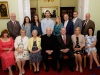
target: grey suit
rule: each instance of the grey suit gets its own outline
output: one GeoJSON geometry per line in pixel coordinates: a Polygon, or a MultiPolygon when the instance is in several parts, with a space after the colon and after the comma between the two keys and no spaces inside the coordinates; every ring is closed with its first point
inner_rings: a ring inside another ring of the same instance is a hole
{"type": "Polygon", "coordinates": [[[80,27],[81,31],[82,29],[82,20],[79,18],[78,17],[74,24],[74,31],[76,27],[80,27]]]}
{"type": "Polygon", "coordinates": [[[18,21],[16,21],[16,28],[14,25],[12,21],[10,20],[7,24],[7,28],[11,37],[14,39],[20,34],[20,31],[21,27],[18,21]]]}

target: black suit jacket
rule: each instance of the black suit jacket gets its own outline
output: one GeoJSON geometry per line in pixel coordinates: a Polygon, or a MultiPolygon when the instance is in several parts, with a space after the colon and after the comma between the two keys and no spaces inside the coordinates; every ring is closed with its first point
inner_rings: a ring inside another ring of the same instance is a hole
{"type": "Polygon", "coordinates": [[[45,35],[41,36],[41,44],[42,50],[42,54],[45,53],[46,50],[53,50],[54,53],[57,53],[58,45],[57,41],[58,43],[57,38],[55,35],[52,34],[49,38],[45,33],[45,35]]]}
{"type": "Polygon", "coordinates": [[[17,27],[16,29],[12,21],[10,20],[7,24],[7,28],[11,37],[14,39],[20,34],[20,31],[21,27],[18,21],[16,21],[17,27]]]}
{"type": "Polygon", "coordinates": [[[73,48],[73,46],[71,38],[69,35],[66,35],[66,46],[64,43],[61,35],[60,35],[57,37],[59,45],[59,50],[69,48],[67,49],[73,50],[72,46],[73,48]]]}

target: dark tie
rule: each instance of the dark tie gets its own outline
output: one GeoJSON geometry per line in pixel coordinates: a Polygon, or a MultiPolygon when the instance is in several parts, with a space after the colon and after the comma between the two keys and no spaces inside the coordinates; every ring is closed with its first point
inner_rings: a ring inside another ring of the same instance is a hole
{"type": "Polygon", "coordinates": [[[17,31],[19,27],[18,26],[16,23],[16,22],[13,23],[16,30],[17,28],[17,31]]]}
{"type": "Polygon", "coordinates": [[[63,39],[63,41],[66,46],[66,36],[64,34],[63,39]]]}
{"type": "Polygon", "coordinates": [[[83,26],[82,32],[84,32],[85,28],[87,24],[87,22],[86,20],[83,26]]]}
{"type": "Polygon", "coordinates": [[[87,26],[87,22],[86,20],[83,26],[85,29],[86,24],[87,26]]]}
{"type": "Polygon", "coordinates": [[[14,23],[13,23],[15,28],[17,28],[17,25],[15,21],[14,23]]]}

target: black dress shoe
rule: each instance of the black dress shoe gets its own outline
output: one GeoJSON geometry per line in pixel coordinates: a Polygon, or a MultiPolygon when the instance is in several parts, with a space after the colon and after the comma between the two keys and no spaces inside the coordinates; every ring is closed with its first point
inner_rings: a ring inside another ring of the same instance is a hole
{"type": "Polygon", "coordinates": [[[74,68],[69,68],[71,72],[74,72],[74,68]]]}
{"type": "Polygon", "coordinates": [[[53,70],[56,71],[57,71],[57,68],[53,67],[53,70]]]}
{"type": "Polygon", "coordinates": [[[34,74],[38,73],[36,72],[38,71],[34,71],[34,74]]]}
{"type": "Polygon", "coordinates": [[[96,67],[100,69],[100,66],[98,66],[96,67]]]}
{"type": "Polygon", "coordinates": [[[59,73],[61,73],[62,69],[60,68],[56,71],[59,73]]]}
{"type": "Polygon", "coordinates": [[[50,70],[47,68],[46,67],[45,72],[48,72],[50,70]]]}
{"type": "Polygon", "coordinates": [[[37,71],[38,74],[40,71],[37,71]]]}
{"type": "Polygon", "coordinates": [[[90,68],[88,69],[91,71],[94,69],[90,68]]]}

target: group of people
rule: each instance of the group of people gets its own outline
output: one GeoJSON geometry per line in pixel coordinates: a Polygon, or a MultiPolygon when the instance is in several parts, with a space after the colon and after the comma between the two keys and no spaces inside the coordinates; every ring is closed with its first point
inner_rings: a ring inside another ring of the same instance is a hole
{"type": "Polygon", "coordinates": [[[7,29],[9,30],[4,29],[1,33],[0,44],[0,57],[2,62],[2,66],[3,70],[9,69],[9,75],[13,75],[13,73],[11,69],[12,65],[15,65],[16,62],[19,69],[19,75],[21,75],[25,74],[25,71],[24,66],[27,60],[30,60],[30,63],[33,65],[34,69],[34,73],[39,73],[40,71],[39,66],[42,59],[46,67],[45,71],[48,72],[49,70],[49,63],[48,58],[49,56],[52,57],[52,68],[56,71],[61,72],[63,68],[63,60],[65,55],[67,55],[69,60],[68,61],[68,67],[72,72],[74,71],[74,67],[76,67],[75,70],[78,71],[83,72],[82,65],[82,57],[81,55],[85,52],[83,51],[87,52],[87,56],[88,54],[90,58],[90,65],[89,69],[92,70],[93,59],[96,63],[98,68],[100,68],[100,65],[97,59],[97,51],[95,46],[97,41],[95,34],[94,36],[95,25],[93,21],[91,20],[90,19],[90,15],[88,12],[86,15],[86,20],[82,21],[82,20],[78,18],[78,12],[75,11],[73,14],[73,20],[69,20],[69,18],[68,14],[64,14],[64,20],[62,23],[59,16],[56,17],[55,22],[50,18],[50,12],[48,9],[45,13],[45,18],[40,22],[37,14],[35,15],[33,20],[32,22],[28,16],[27,15],[24,19],[23,25],[21,26],[17,20],[16,22],[16,16],[13,12],[11,15],[11,19],[7,24],[7,29]],[[57,60],[59,64],[59,67],[57,66],[57,60]],[[76,63],[76,66],[73,64],[76,63]]]}

